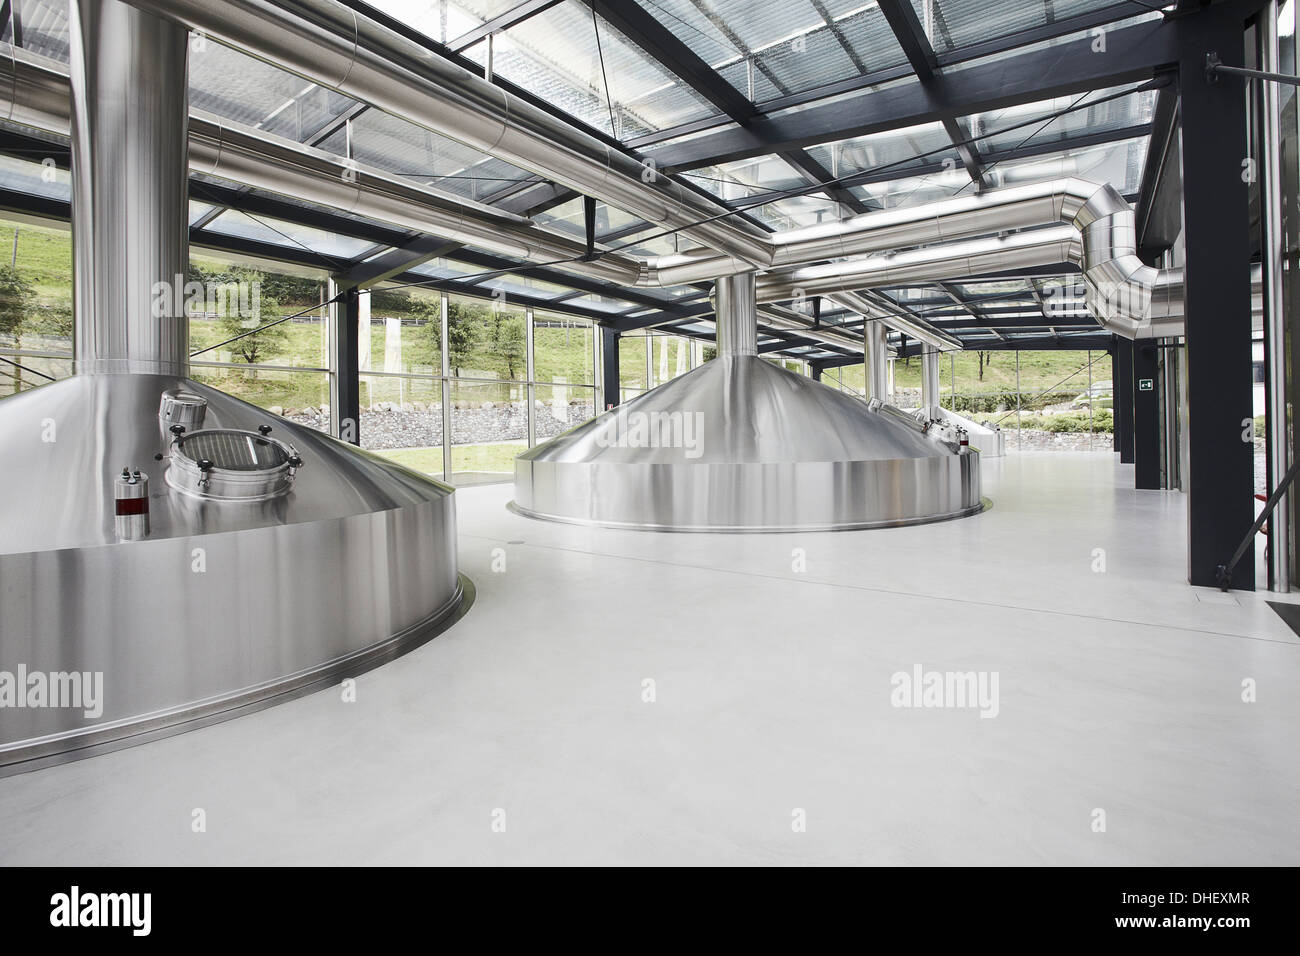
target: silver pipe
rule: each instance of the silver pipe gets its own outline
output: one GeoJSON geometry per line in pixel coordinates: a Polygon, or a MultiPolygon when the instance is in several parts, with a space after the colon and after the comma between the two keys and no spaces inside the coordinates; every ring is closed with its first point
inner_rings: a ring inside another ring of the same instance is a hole
{"type": "Polygon", "coordinates": [[[115,0],[71,0],[69,13],[74,267],[75,371],[185,375],[188,368],[188,326],[181,297],[188,264],[186,131],[188,38],[185,30],[115,0]]]}
{"type": "Polygon", "coordinates": [[[975,275],[1011,268],[1080,261],[1082,252],[1078,231],[1066,225],[1000,237],[987,238],[946,244],[902,252],[801,267],[787,272],[768,273],[758,280],[756,291],[759,301],[779,301],[803,295],[849,292],[881,286],[975,275]]]}
{"type": "Polygon", "coordinates": [[[887,402],[887,363],[888,359],[885,324],[879,320],[867,320],[864,325],[864,336],[863,340],[866,392],[868,399],[876,399],[882,402],[887,402]]]}
{"type": "Polygon", "coordinates": [[[758,307],[758,313],[764,326],[784,331],[794,332],[802,337],[832,345],[856,349],[861,347],[861,342],[856,335],[830,327],[814,327],[810,318],[790,308],[773,304],[758,307]]]}
{"type": "MultiPolygon", "coordinates": [[[[1185,334],[1184,282],[1182,267],[1175,267],[1160,270],[1153,285],[1148,320],[1139,329],[1136,338],[1156,338],[1181,336],[1185,334]]],[[[1263,324],[1265,286],[1261,264],[1254,264],[1251,268],[1251,300],[1252,322],[1263,324]]]]}
{"type": "MultiPolygon", "coordinates": [[[[201,114],[192,119],[191,157],[196,170],[313,201],[408,228],[431,232],[531,261],[555,261],[562,268],[625,286],[669,284],[751,270],[752,264],[741,256],[704,250],[643,262],[611,252],[589,262],[577,261],[586,251],[579,241],[529,226],[527,220],[406,182],[382,172],[350,162],[345,167],[327,153],[201,114]]],[[[1136,288],[1135,312],[1141,313],[1147,271],[1133,254],[1132,211],[1111,187],[1068,179],[992,191],[902,210],[888,210],[763,238],[773,244],[772,261],[783,265],[929,242],[939,242],[1006,229],[1066,221],[1087,232],[1085,248],[1095,261],[1096,281],[1089,283],[1089,301],[1104,324],[1125,335],[1133,334],[1124,321],[1129,295],[1113,303],[1111,290],[1136,288]]],[[[57,118],[45,122],[57,102],[49,72],[21,59],[21,51],[14,70],[11,115],[58,132],[57,118]]],[[[846,306],[944,350],[961,346],[955,339],[897,312],[839,298],[846,306]]],[[[1042,238],[975,241],[1003,245],[1008,265],[1027,265],[1016,257],[1020,240],[1035,246],[1042,238]]],[[[950,278],[953,274],[929,275],[930,261],[920,252],[925,277],[950,278]]],[[[986,264],[999,262],[994,249],[985,246],[986,264]]],[[[834,264],[820,268],[831,275],[841,267],[834,264]]],[[[882,264],[882,259],[866,259],[864,267],[882,264]]],[[[822,283],[835,284],[823,273],[822,283]]]]}
{"type": "MultiPolygon", "coordinates": [[[[806,263],[990,235],[1016,229],[1057,224],[1071,224],[1088,209],[1088,221],[1129,208],[1112,188],[1081,180],[1070,178],[982,192],[911,207],[870,212],[849,219],[792,230],[773,235],[772,269],[787,269],[806,263]]],[[[640,285],[671,285],[708,279],[747,267],[736,263],[725,250],[693,249],[680,254],[647,260],[640,285]]]]}
{"type": "Polygon", "coordinates": [[[755,277],[753,272],[719,278],[715,283],[713,294],[715,317],[717,354],[720,358],[744,355],[757,356],[757,314],[754,290],[755,277]]]}
{"type": "Polygon", "coordinates": [[[735,217],[715,218],[727,212],[721,205],[663,175],[652,167],[445,59],[363,17],[336,0],[296,0],[291,5],[273,0],[130,0],[135,6],[167,18],[296,74],[631,213],[658,226],[682,230],[698,242],[727,250],[755,266],[770,266],[772,243],[757,227],[735,217]]]}
{"type": "MultiPolygon", "coordinates": [[[[1290,466],[1290,432],[1287,413],[1286,376],[1286,326],[1283,301],[1282,189],[1279,159],[1281,154],[1280,105],[1276,83],[1256,81],[1254,85],[1259,92],[1261,121],[1261,198],[1263,238],[1262,248],[1265,314],[1264,329],[1268,367],[1267,439],[1270,471],[1274,485],[1280,482],[1290,466]]],[[[1282,495],[1268,524],[1270,543],[1270,576],[1274,590],[1285,593],[1290,591],[1290,540],[1291,518],[1287,495],[1282,495]]],[[[1275,73],[1280,69],[1277,27],[1278,3],[1271,0],[1256,19],[1260,70],[1275,73]]]]}
{"type": "MultiPolygon", "coordinates": [[[[468,200],[302,144],[195,110],[189,118],[189,163],[192,171],[312,202],[406,229],[429,233],[516,258],[548,262],[577,259],[587,253],[584,242],[536,227],[529,220],[487,205],[468,200]]],[[[0,60],[0,87],[12,89],[9,114],[25,125],[62,135],[70,133],[68,79],[59,65],[16,49],[12,60],[0,60]]],[[[564,266],[576,272],[616,284],[632,285],[641,273],[636,258],[608,252],[596,260],[564,266]]]]}
{"type": "Polygon", "coordinates": [[[940,354],[937,350],[926,348],[921,354],[922,387],[921,404],[928,418],[936,418],[940,416],[940,386],[938,360],[940,354]]]}
{"type": "Polygon", "coordinates": [[[925,320],[906,314],[884,302],[869,299],[857,292],[832,293],[827,298],[865,318],[875,318],[883,320],[887,328],[893,328],[941,351],[959,350],[963,347],[960,341],[925,320]]]}

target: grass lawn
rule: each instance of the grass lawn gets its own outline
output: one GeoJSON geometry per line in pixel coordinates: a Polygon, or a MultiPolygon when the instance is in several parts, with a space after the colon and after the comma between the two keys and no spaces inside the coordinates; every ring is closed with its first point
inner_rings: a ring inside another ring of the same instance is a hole
{"type": "MultiPolygon", "coordinates": [[[[514,474],[514,458],[526,449],[523,442],[453,446],[453,474],[463,472],[495,472],[514,474]]],[[[374,453],[398,463],[413,470],[440,477],[443,470],[442,448],[438,447],[376,450],[374,453]]]]}

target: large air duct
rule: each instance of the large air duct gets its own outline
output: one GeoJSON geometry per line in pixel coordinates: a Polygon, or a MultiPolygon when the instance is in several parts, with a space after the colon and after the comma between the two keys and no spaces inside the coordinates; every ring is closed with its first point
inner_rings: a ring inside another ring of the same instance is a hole
{"type": "MultiPolygon", "coordinates": [[[[1154,285],[1148,322],[1138,325],[1136,338],[1178,337],[1185,334],[1185,291],[1183,271],[1180,267],[1160,270],[1154,285]]],[[[1251,269],[1251,304],[1253,328],[1262,328],[1264,312],[1263,269],[1257,262],[1251,269]]]]}
{"type": "Polygon", "coordinates": [[[650,530],[697,531],[839,530],[909,524],[969,515],[981,509],[978,453],[946,440],[939,426],[924,425],[887,405],[868,403],[791,372],[755,354],[753,276],[747,274],[720,278],[715,285],[719,351],[714,360],[517,457],[514,509],[525,515],[568,522],[650,530]]]}
{"type": "MultiPolygon", "coordinates": [[[[824,292],[868,318],[883,317],[888,325],[944,350],[960,345],[926,322],[850,299],[856,291],[884,281],[925,281],[1053,262],[1083,262],[1089,306],[1103,325],[1128,338],[1140,333],[1155,273],[1136,259],[1132,210],[1113,189],[1073,178],[1007,188],[901,209],[885,210],[771,236],[736,236],[736,229],[712,229],[729,221],[722,209],[702,210],[692,192],[689,207],[708,221],[683,233],[712,239],[713,247],[644,261],[609,251],[588,259],[584,245],[497,210],[428,189],[278,137],[200,115],[191,118],[191,163],[197,170],[401,226],[444,236],[526,260],[558,262],[562,268],[622,285],[669,285],[753,270],[755,261],[775,270],[759,282],[760,302],[824,292]],[[914,246],[931,246],[882,257],[844,258],[914,246]],[[988,238],[991,234],[1014,229],[1032,230],[1024,235],[988,238]],[[1071,232],[1033,228],[1063,222],[1071,232]],[[841,258],[829,264],[789,267],[841,258]],[[768,246],[756,256],[755,244],[768,246]]],[[[14,120],[59,132],[58,76],[54,68],[16,50],[12,63],[0,63],[0,74],[11,70],[9,114],[14,120]]],[[[663,199],[663,176],[621,184],[655,203],[663,199]]],[[[452,136],[463,114],[454,110],[424,117],[424,124],[438,126],[440,116],[452,136]]],[[[598,196],[602,181],[582,179],[581,164],[570,170],[581,191],[598,196]]],[[[377,44],[397,40],[371,24],[366,35],[377,44]]],[[[263,13],[279,8],[274,3],[248,1],[263,13]]],[[[470,86],[483,81],[461,70],[470,86]]],[[[512,116],[495,120],[509,126],[512,116]]]]}
{"type": "Polygon", "coordinates": [[[456,556],[453,490],[189,379],[183,294],[186,268],[186,32],[116,0],[71,0],[74,289],[77,375],[0,400],[0,424],[8,465],[0,471],[0,674],[9,680],[0,733],[0,775],[94,753],[236,715],[354,675],[432,637],[464,606],[456,556]]]}

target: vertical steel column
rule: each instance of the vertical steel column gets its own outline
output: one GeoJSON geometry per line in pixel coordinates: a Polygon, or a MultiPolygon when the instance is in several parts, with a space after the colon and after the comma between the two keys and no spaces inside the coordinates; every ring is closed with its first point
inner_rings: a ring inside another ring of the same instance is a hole
{"type": "Polygon", "coordinates": [[[1017,451],[1023,451],[1022,438],[1021,411],[1020,359],[1020,351],[1016,350],[1015,354],[1016,360],[1015,374],[1016,386],[1016,410],[1017,432],[1017,451]]]}
{"type": "MultiPolygon", "coordinates": [[[[532,448],[536,443],[535,398],[534,323],[534,310],[529,306],[525,311],[526,359],[526,382],[525,389],[526,415],[526,433],[527,447],[532,448]]],[[[554,402],[554,390],[551,398],[554,402]]]]}
{"type": "Polygon", "coordinates": [[[1113,364],[1113,414],[1116,437],[1121,463],[1130,464],[1134,462],[1133,421],[1133,353],[1132,342],[1125,340],[1116,340],[1113,364]]]}
{"type": "Polygon", "coordinates": [[[331,353],[330,398],[330,431],[332,435],[350,443],[360,445],[359,426],[360,406],[359,347],[360,292],[356,287],[340,287],[332,277],[328,289],[332,301],[329,313],[331,353]]]}
{"type": "MultiPolygon", "coordinates": [[[[1185,282],[1188,470],[1187,475],[1189,580],[1193,585],[1216,586],[1217,568],[1229,559],[1254,522],[1253,446],[1243,434],[1253,416],[1249,192],[1241,171],[1249,153],[1246,98],[1241,80],[1234,77],[1210,78],[1205,71],[1206,52],[1215,51],[1226,66],[1244,67],[1244,26],[1236,4],[1206,7],[1179,21],[1180,93],[1185,251],[1184,278],[1185,282]]],[[[1234,572],[1233,588],[1254,590],[1254,561],[1245,559],[1234,572]]]]}
{"type": "Polygon", "coordinates": [[[887,330],[883,322],[876,320],[867,320],[864,324],[864,364],[867,399],[877,399],[884,403],[888,397],[887,372],[888,360],[886,340],[887,330]]]}
{"type": "Polygon", "coordinates": [[[70,0],[69,19],[71,113],[74,354],[77,373],[148,373],[185,376],[189,366],[188,320],[183,300],[188,262],[187,29],[116,0],[70,0]]]}
{"type": "Polygon", "coordinates": [[[1087,353],[1087,360],[1088,384],[1087,388],[1089,419],[1089,451],[1093,450],[1094,446],[1094,414],[1095,398],[1093,394],[1092,355],[1090,349],[1087,353]]]}
{"type": "Polygon", "coordinates": [[[921,361],[922,385],[921,405],[926,411],[927,416],[933,418],[938,416],[939,400],[939,369],[938,364],[939,352],[928,345],[922,345],[921,361]]]}
{"type": "Polygon", "coordinates": [[[440,358],[441,364],[442,424],[443,480],[450,483],[453,473],[452,446],[452,427],[453,417],[451,403],[451,392],[449,346],[449,300],[446,293],[440,293],[440,358]]]}
{"type": "Polygon", "coordinates": [[[616,330],[603,326],[598,326],[599,338],[601,347],[602,395],[601,407],[606,410],[621,404],[621,393],[619,355],[619,334],[616,330]]]}
{"type": "Polygon", "coordinates": [[[1154,340],[1144,339],[1127,343],[1131,354],[1131,364],[1134,386],[1132,407],[1133,433],[1132,439],[1135,470],[1135,488],[1151,490],[1160,489],[1160,405],[1157,384],[1158,377],[1157,350],[1154,340]]]}
{"type": "MultiPolygon", "coordinates": [[[[1255,81],[1259,102],[1259,131],[1261,186],[1261,250],[1264,300],[1267,413],[1267,488],[1271,493],[1291,465],[1290,430],[1286,389],[1286,322],[1283,300],[1282,196],[1280,158],[1282,151],[1279,89],[1275,82],[1255,81]]],[[[1280,497],[1269,524],[1269,589],[1281,592],[1290,592],[1291,564],[1291,511],[1287,495],[1280,497]]],[[[1258,65],[1262,71],[1281,72],[1277,25],[1278,3],[1273,0],[1257,16],[1258,65]]]]}

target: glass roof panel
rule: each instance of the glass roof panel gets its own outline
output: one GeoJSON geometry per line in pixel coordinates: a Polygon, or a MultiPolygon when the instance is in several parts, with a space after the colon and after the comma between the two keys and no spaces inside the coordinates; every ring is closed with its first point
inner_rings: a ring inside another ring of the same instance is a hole
{"type": "MultiPolygon", "coordinates": [[[[580,0],[567,0],[495,35],[493,47],[493,72],[579,119],[621,140],[718,115],[719,111],[622,34],[580,0]]],[[[464,51],[467,57],[484,66],[488,43],[482,40],[464,51]]]]}
{"type": "Polygon", "coordinates": [[[188,204],[188,223],[192,226],[198,221],[208,214],[217,207],[211,204],[193,200],[190,200],[188,204]]]}
{"type": "Polygon", "coordinates": [[[594,310],[612,313],[624,312],[635,307],[635,303],[620,299],[602,295],[589,294],[566,300],[566,304],[582,305],[594,310]]]}
{"type": "Polygon", "coordinates": [[[995,185],[1017,185],[1067,177],[1075,177],[1097,183],[1109,183],[1123,195],[1135,195],[1140,187],[1143,165],[1149,137],[1139,137],[1114,143],[1072,150],[1021,160],[997,162],[988,166],[988,172],[995,185]]]}
{"type": "Polygon", "coordinates": [[[787,198],[762,205],[751,211],[754,216],[778,232],[801,227],[839,221],[842,217],[839,203],[826,198],[818,193],[787,198]]]}
{"type": "Polygon", "coordinates": [[[213,113],[223,118],[267,131],[299,141],[306,141],[356,104],[354,100],[228,47],[207,40],[191,44],[189,60],[190,103],[192,107],[213,113]]]}
{"type": "Polygon", "coordinates": [[[1069,137],[1126,129],[1151,123],[1157,93],[1153,90],[1141,91],[1104,102],[1093,102],[1120,90],[1112,89],[1056,98],[963,117],[960,121],[964,129],[980,138],[975,145],[981,153],[994,153],[1023,146],[1057,142],[1066,147],[1069,137]],[[1075,105],[1079,107],[1062,116],[1048,120],[1047,116],[1075,105]]]}
{"type": "Polygon", "coordinates": [[[1026,293],[1030,291],[1030,283],[1023,279],[1009,279],[978,282],[972,283],[953,283],[952,287],[962,295],[971,297],[993,295],[1004,295],[1016,293],[1026,293]]]}
{"type": "Polygon", "coordinates": [[[481,267],[460,262],[440,257],[413,267],[409,271],[434,278],[452,279],[482,274],[485,270],[481,267]]]}
{"type": "Polygon", "coordinates": [[[499,291],[505,295],[507,304],[510,295],[528,296],[536,298],[553,299],[572,294],[573,290],[563,286],[526,276],[510,274],[500,276],[478,283],[481,288],[499,291]]]}
{"type": "MultiPolygon", "coordinates": [[[[379,110],[369,108],[352,121],[353,158],[358,161],[470,199],[480,200],[512,184],[531,178],[530,174],[512,165],[379,110]]],[[[341,128],[320,144],[322,149],[341,156],[346,154],[347,132],[341,128]]]]}
{"type": "MultiPolygon", "coordinates": [[[[535,214],[532,218],[537,224],[553,230],[577,237],[585,240],[585,215],[583,205],[583,198],[579,196],[552,208],[535,214]]],[[[598,201],[595,208],[597,238],[605,234],[639,223],[641,220],[621,210],[598,201]]]]}
{"type": "Polygon", "coordinates": [[[1007,36],[1082,14],[1110,7],[1125,7],[1116,0],[911,0],[917,17],[936,51],[944,52],[1007,36]]]}
{"type": "Polygon", "coordinates": [[[834,81],[900,65],[906,59],[877,3],[858,0],[670,0],[636,0],[649,13],[663,23],[739,92],[756,102],[804,91],[834,81]]]}
{"type": "Polygon", "coordinates": [[[899,175],[905,175],[909,166],[941,163],[947,158],[959,163],[959,157],[942,124],[937,122],[902,129],[892,130],[810,147],[806,151],[836,177],[885,168],[897,170],[899,175]]]}
{"type": "Polygon", "coordinates": [[[0,154],[0,188],[20,193],[67,202],[71,202],[71,177],[68,171],[0,154]]]}
{"type": "Polygon", "coordinates": [[[779,156],[768,155],[706,167],[683,173],[682,176],[726,202],[734,202],[771,192],[803,187],[808,185],[808,181],[791,165],[779,156]]]}
{"type": "Polygon", "coordinates": [[[247,239],[285,247],[296,247],[321,255],[352,259],[371,249],[373,243],[357,238],[343,236],[279,219],[262,216],[255,218],[236,210],[227,210],[206,226],[205,231],[247,239]]]}
{"type": "Polygon", "coordinates": [[[936,302],[951,302],[951,298],[939,290],[925,286],[913,286],[882,289],[878,290],[897,303],[906,305],[936,302]]]}
{"type": "Polygon", "coordinates": [[[932,202],[974,192],[974,187],[969,175],[963,169],[957,168],[918,176],[906,177],[851,187],[853,193],[865,202],[872,203],[882,208],[899,208],[932,202]]]}
{"type": "MultiPolygon", "coordinates": [[[[15,0],[22,32],[21,46],[30,52],[65,62],[69,59],[68,14],[68,3],[57,0],[15,0]]],[[[11,17],[6,14],[2,35],[4,40],[12,42],[11,17]]]]}
{"type": "Polygon", "coordinates": [[[520,0],[368,0],[371,6],[440,43],[448,43],[517,6],[520,0]]]}

